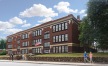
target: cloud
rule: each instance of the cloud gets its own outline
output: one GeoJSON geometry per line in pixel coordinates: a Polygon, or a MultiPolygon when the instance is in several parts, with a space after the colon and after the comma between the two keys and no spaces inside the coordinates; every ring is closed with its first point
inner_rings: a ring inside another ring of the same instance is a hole
{"type": "Polygon", "coordinates": [[[46,17],[45,19],[38,21],[38,22],[42,23],[47,22],[52,20],[52,18],[50,17],[46,17]]]}
{"type": "Polygon", "coordinates": [[[84,9],[82,10],[78,13],[83,14],[87,11],[84,9]]]}
{"type": "Polygon", "coordinates": [[[10,29],[5,29],[4,34],[13,34],[17,32],[22,31],[22,29],[14,28],[10,29]]]}
{"type": "Polygon", "coordinates": [[[51,9],[53,8],[48,8],[45,6],[41,4],[34,4],[33,6],[29,8],[22,12],[20,12],[20,16],[25,17],[32,17],[36,16],[45,17],[53,17],[58,16],[58,13],[56,13],[51,9]]]}
{"type": "Polygon", "coordinates": [[[77,13],[78,11],[78,9],[74,9],[76,10],[69,8],[70,4],[69,2],[59,2],[58,4],[53,7],[55,8],[61,13],[62,12],[69,13],[73,12],[71,13],[77,13]]]}
{"type": "Polygon", "coordinates": [[[12,18],[8,21],[12,24],[17,25],[18,24],[22,24],[26,23],[26,20],[23,21],[23,20],[17,17],[14,17],[12,18]]]}
{"type": "Polygon", "coordinates": [[[0,21],[0,30],[11,28],[15,27],[14,26],[14,25],[8,22],[6,22],[0,21]]]}
{"type": "Polygon", "coordinates": [[[85,16],[87,16],[87,14],[82,15],[85,16]]]}
{"type": "Polygon", "coordinates": [[[27,24],[22,25],[22,27],[28,27],[32,25],[29,23],[27,24]]]}

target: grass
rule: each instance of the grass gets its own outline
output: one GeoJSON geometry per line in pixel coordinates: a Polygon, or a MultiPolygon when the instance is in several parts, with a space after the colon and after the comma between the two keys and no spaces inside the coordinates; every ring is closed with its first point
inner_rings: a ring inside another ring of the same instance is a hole
{"type": "MultiPolygon", "coordinates": [[[[59,54],[45,54],[35,55],[32,57],[83,57],[83,53],[63,53],[59,54]]],[[[108,57],[108,53],[93,53],[93,57],[108,57]]]]}

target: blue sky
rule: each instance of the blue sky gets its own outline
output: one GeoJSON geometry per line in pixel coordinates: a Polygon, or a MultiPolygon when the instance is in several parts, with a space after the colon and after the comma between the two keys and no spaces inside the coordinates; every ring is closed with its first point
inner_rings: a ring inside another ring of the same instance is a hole
{"type": "Polygon", "coordinates": [[[16,33],[16,32],[31,28],[32,27],[36,26],[45,22],[49,22],[48,21],[60,18],[69,14],[73,14],[76,17],[78,14],[82,18],[88,14],[86,14],[87,4],[88,0],[0,0],[0,38],[6,38],[7,35],[8,37],[8,35],[16,33]]]}

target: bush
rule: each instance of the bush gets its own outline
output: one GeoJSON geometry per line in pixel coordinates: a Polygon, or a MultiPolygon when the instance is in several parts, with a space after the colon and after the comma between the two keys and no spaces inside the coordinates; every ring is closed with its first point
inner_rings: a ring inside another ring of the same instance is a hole
{"type": "Polygon", "coordinates": [[[1,53],[0,51],[0,55],[6,55],[6,51],[4,49],[1,53]]]}

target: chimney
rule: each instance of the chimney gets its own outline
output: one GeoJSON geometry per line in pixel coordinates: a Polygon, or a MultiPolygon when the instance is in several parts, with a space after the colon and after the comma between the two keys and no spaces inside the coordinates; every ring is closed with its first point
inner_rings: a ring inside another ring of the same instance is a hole
{"type": "Polygon", "coordinates": [[[80,15],[77,15],[77,20],[80,21],[80,15]]]}

